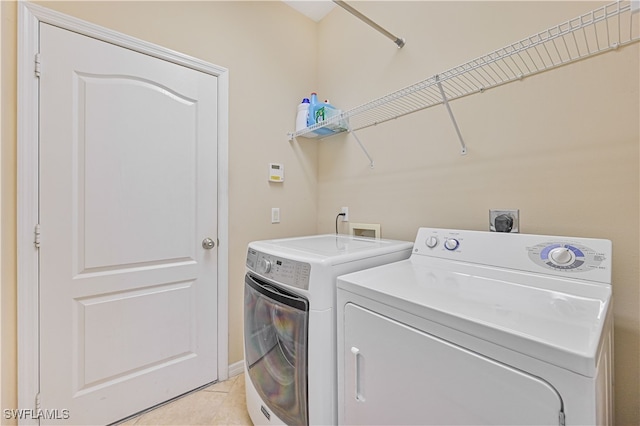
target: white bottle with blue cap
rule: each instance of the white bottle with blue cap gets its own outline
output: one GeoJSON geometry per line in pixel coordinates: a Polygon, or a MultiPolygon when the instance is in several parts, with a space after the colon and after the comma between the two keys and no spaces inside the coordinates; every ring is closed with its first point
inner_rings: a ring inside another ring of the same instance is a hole
{"type": "Polygon", "coordinates": [[[310,102],[308,98],[303,98],[302,102],[298,106],[297,111],[295,131],[297,132],[304,129],[308,126],[308,119],[310,102]]]}

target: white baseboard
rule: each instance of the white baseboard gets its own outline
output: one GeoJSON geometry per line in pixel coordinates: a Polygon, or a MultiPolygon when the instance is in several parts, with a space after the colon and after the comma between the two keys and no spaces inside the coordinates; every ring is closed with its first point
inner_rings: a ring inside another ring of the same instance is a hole
{"type": "Polygon", "coordinates": [[[229,365],[228,370],[229,379],[230,378],[236,376],[243,373],[244,371],[244,360],[241,360],[237,362],[229,365]]]}

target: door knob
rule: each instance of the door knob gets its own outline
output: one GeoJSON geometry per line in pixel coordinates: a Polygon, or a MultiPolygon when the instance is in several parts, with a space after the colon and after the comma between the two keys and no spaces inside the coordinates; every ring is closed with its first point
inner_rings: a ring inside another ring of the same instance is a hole
{"type": "Polygon", "coordinates": [[[202,242],[202,247],[205,249],[209,250],[215,247],[215,243],[213,239],[209,238],[205,238],[202,242]]]}

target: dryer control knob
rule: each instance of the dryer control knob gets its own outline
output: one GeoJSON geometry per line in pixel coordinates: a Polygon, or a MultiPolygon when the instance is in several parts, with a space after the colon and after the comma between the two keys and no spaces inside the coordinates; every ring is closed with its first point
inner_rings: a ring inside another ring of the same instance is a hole
{"type": "Polygon", "coordinates": [[[565,247],[558,247],[550,251],[549,256],[553,263],[560,265],[567,265],[572,263],[575,258],[572,251],[565,247]]]}
{"type": "Polygon", "coordinates": [[[438,238],[435,236],[430,236],[426,239],[425,243],[427,247],[432,248],[436,247],[438,244],[438,238]]]}
{"type": "Polygon", "coordinates": [[[444,245],[447,250],[452,251],[453,251],[458,248],[459,244],[459,242],[458,240],[453,238],[448,238],[450,239],[445,240],[444,245]]]}
{"type": "Polygon", "coordinates": [[[265,273],[266,273],[270,272],[272,264],[270,263],[272,262],[266,259],[261,259],[258,265],[258,272],[265,273]]]}

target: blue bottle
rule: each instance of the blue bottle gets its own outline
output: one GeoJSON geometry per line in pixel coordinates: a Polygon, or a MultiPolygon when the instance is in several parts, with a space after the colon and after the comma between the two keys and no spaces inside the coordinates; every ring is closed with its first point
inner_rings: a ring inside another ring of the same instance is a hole
{"type": "MultiPolygon", "coordinates": [[[[318,101],[317,93],[313,92],[310,97],[310,102],[308,120],[308,127],[321,122],[325,119],[325,110],[324,108],[325,104],[318,101]]],[[[318,128],[313,131],[313,133],[319,136],[326,136],[330,135],[334,133],[332,130],[325,128],[318,128]]]]}
{"type": "Polygon", "coordinates": [[[310,97],[309,113],[307,119],[307,127],[311,126],[315,124],[316,124],[316,112],[318,108],[320,105],[318,101],[317,93],[313,92],[310,97]]]}

